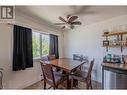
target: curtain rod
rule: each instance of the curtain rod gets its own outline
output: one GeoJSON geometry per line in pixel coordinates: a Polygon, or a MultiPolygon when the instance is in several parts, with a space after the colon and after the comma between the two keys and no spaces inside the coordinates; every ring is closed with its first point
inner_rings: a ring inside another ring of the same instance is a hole
{"type": "MultiPolygon", "coordinates": [[[[55,33],[48,33],[48,32],[43,32],[42,30],[38,30],[39,29],[33,28],[28,26],[28,28],[34,29],[33,30],[37,30],[35,31],[36,32],[36,31],[43,34],[53,34],[58,36],[60,36],[60,34],[55,34],[55,33]],[[42,31],[42,32],[41,32],[42,31]]],[[[19,25],[19,26],[27,27],[20,24],[15,24],[15,23],[7,23],[8,25],[19,25]]],[[[33,32],[34,32],[34,31],[33,32]]]]}

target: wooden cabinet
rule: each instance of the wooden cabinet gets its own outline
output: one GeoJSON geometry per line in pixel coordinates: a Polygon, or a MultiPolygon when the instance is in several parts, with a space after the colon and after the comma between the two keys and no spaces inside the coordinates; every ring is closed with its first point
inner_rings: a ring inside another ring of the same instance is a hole
{"type": "Polygon", "coordinates": [[[123,51],[123,47],[127,47],[127,36],[125,36],[126,37],[126,39],[125,38],[123,39],[123,36],[127,34],[127,32],[107,32],[107,33],[104,33],[104,35],[102,35],[102,37],[105,37],[105,40],[103,40],[103,47],[106,47],[106,51],[108,51],[108,48],[113,48],[113,47],[120,47],[121,50],[121,53],[123,51]],[[111,37],[114,36],[115,40],[112,39],[110,39],[111,37]],[[109,39],[110,39],[110,40],[109,39]]]}

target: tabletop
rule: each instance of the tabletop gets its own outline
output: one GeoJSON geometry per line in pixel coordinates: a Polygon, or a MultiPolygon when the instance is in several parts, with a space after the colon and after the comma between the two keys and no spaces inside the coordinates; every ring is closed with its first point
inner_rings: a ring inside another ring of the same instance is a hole
{"type": "Polygon", "coordinates": [[[83,62],[79,61],[78,61],[68,58],[61,58],[59,59],[58,59],[50,61],[50,65],[51,64],[56,67],[60,68],[66,71],[66,72],[70,72],[69,73],[78,67],[84,64],[86,62],[81,61],[83,62]]]}

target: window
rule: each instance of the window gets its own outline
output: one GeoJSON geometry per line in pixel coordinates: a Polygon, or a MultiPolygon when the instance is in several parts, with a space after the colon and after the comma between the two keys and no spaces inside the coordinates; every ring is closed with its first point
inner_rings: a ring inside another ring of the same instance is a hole
{"type": "Polygon", "coordinates": [[[49,55],[49,36],[50,35],[36,32],[33,32],[33,39],[32,37],[33,43],[33,58],[36,59],[46,55],[49,55]]]}
{"type": "Polygon", "coordinates": [[[41,42],[42,50],[41,48],[42,56],[49,55],[49,35],[47,35],[41,34],[41,42]]]}
{"type": "Polygon", "coordinates": [[[34,32],[32,34],[33,39],[32,37],[33,52],[33,57],[36,58],[40,57],[40,33],[34,32]]]}

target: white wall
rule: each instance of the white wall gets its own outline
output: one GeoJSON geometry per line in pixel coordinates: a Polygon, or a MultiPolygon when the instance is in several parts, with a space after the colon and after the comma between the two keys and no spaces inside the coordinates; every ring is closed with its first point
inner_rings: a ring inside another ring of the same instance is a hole
{"type": "MultiPolygon", "coordinates": [[[[13,25],[4,24],[0,24],[0,68],[1,68],[5,69],[3,70],[4,76],[3,81],[3,85],[5,89],[13,89],[24,88],[40,80],[41,78],[41,70],[39,62],[35,62],[33,68],[29,68],[25,70],[21,71],[12,71],[12,63],[13,47],[12,41],[13,29],[13,25]]],[[[32,18],[25,16],[20,16],[16,15],[16,19],[15,23],[24,26],[29,27],[35,30],[44,32],[51,33],[55,34],[59,36],[59,47],[60,57],[64,56],[63,55],[62,51],[63,53],[62,38],[61,31],[59,31],[46,27],[37,21],[32,19],[32,18]]]]}
{"type": "MultiPolygon", "coordinates": [[[[78,53],[82,54],[87,55],[91,58],[95,57],[94,58],[96,59],[94,68],[93,79],[100,81],[101,81],[101,65],[103,55],[106,53],[104,48],[102,46],[102,41],[103,39],[101,35],[103,34],[103,30],[106,29],[111,29],[115,26],[116,27],[118,26],[127,24],[127,19],[126,21],[127,16],[123,16],[111,19],[106,21],[100,22],[93,24],[85,26],[86,25],[82,25],[71,31],[65,32],[64,35],[64,49],[63,46],[63,39],[61,31],[59,31],[49,28],[46,26],[37,21],[32,19],[32,18],[25,16],[20,15],[16,16],[16,24],[18,24],[24,26],[29,27],[36,30],[51,33],[55,33],[53,34],[59,35],[59,43],[60,57],[68,57],[71,58],[73,53],[78,53]],[[64,52],[64,56],[63,55],[64,52]]],[[[34,63],[34,68],[30,68],[23,71],[12,71],[12,28],[13,28],[12,25],[4,24],[0,24],[0,67],[4,68],[4,78],[3,82],[4,88],[9,89],[23,88],[40,80],[41,71],[39,63],[34,63]]],[[[117,54],[121,54],[120,49],[110,49],[110,52],[113,53],[117,54]]],[[[126,49],[125,48],[123,54],[125,54],[127,53],[126,49]]]]}
{"type": "MultiPolygon", "coordinates": [[[[103,58],[103,57],[106,53],[105,48],[102,47],[102,42],[103,38],[102,35],[104,30],[107,29],[112,30],[117,28],[122,26],[120,25],[124,25],[127,26],[127,15],[123,16],[122,16],[114,18],[101,22],[100,22],[85,26],[85,25],[78,26],[73,30],[66,32],[64,32],[64,57],[72,58],[72,55],[76,53],[78,54],[82,54],[87,55],[91,60],[91,58],[95,58],[95,63],[93,73],[93,79],[98,81],[101,82],[101,65],[103,58]]],[[[120,48],[115,48],[117,49],[109,49],[109,52],[107,53],[120,54],[121,54],[120,48]]],[[[127,48],[125,48],[122,54],[126,54],[127,52],[127,48]]]]}

